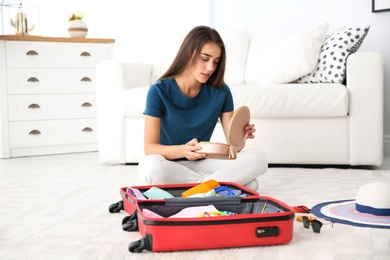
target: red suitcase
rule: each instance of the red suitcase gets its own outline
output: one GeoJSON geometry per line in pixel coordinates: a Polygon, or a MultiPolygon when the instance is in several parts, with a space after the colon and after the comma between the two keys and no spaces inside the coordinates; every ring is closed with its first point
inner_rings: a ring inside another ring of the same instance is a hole
{"type": "MultiPolygon", "coordinates": [[[[220,183],[235,189],[241,189],[245,197],[235,196],[225,196],[201,198],[180,198],[181,193],[196,184],[164,185],[158,185],[159,188],[165,189],[176,197],[164,200],[138,200],[129,194],[125,192],[126,188],[121,189],[124,209],[131,215],[122,220],[123,229],[127,231],[139,231],[143,238],[129,244],[129,252],[138,253],[148,250],[156,252],[220,248],[284,244],[292,241],[294,212],[292,208],[284,203],[273,198],[260,195],[240,185],[232,183],[220,183]],[[233,212],[237,215],[223,216],[180,218],[167,218],[185,208],[206,206],[211,204],[220,211],[233,212]],[[151,211],[163,217],[149,216],[143,212],[147,210],[151,211]]],[[[137,186],[141,191],[148,189],[152,186],[137,186]]]]}

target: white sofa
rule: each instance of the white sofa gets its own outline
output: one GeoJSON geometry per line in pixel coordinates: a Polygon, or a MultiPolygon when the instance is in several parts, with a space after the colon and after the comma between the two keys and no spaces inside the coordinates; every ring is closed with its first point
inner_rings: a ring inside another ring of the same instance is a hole
{"type": "MultiPolygon", "coordinates": [[[[251,113],[251,122],[256,125],[256,138],[247,141],[245,148],[258,148],[264,151],[270,164],[358,165],[381,165],[383,157],[383,62],[381,54],[373,52],[356,52],[349,55],[346,64],[346,80],[340,83],[303,83],[309,65],[309,73],[319,66],[318,61],[325,51],[322,47],[331,39],[329,31],[322,36],[315,30],[303,30],[295,34],[255,32],[251,34],[245,29],[237,29],[220,33],[227,47],[227,64],[225,79],[231,89],[236,107],[243,105],[249,106],[251,113]],[[297,73],[300,73],[301,83],[296,83],[297,73]],[[308,59],[313,59],[313,53],[316,54],[314,63],[308,59]],[[313,46],[320,41],[320,47],[313,46]]],[[[154,64],[144,64],[115,60],[99,63],[96,69],[99,155],[102,163],[137,163],[144,154],[143,145],[144,109],[148,88],[164,71],[171,61],[159,61],[154,64]]],[[[211,141],[226,142],[221,127],[217,126],[211,141]]]]}

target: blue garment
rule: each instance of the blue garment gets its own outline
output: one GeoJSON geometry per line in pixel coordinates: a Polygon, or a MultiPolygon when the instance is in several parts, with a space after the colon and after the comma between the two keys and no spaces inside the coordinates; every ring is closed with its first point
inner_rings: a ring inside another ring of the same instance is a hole
{"type": "Polygon", "coordinates": [[[173,78],[160,80],[151,86],[148,92],[146,106],[143,114],[160,118],[161,122],[160,143],[164,145],[177,145],[184,144],[196,137],[200,141],[210,141],[211,136],[221,113],[234,111],[232,95],[227,85],[218,89],[213,87],[207,83],[202,84],[200,91],[196,96],[191,98],[184,95],[179,89],[176,82],[173,78]]]}

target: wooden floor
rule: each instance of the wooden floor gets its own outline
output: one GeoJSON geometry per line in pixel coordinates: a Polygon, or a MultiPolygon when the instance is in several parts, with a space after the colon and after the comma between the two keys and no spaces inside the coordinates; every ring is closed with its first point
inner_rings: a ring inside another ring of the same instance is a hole
{"type": "MultiPolygon", "coordinates": [[[[97,152],[92,152],[88,153],[78,153],[57,155],[39,156],[25,157],[6,159],[0,159],[0,180],[16,177],[20,177],[24,174],[28,174],[29,172],[38,170],[50,167],[55,167],[60,168],[73,163],[80,163],[88,161],[90,163],[96,163],[96,165],[100,165],[98,154],[97,152]]],[[[386,170],[390,170],[390,157],[385,157],[383,163],[380,167],[371,167],[374,169],[386,170]]],[[[129,166],[130,171],[132,169],[136,170],[136,166],[129,166]]]]}

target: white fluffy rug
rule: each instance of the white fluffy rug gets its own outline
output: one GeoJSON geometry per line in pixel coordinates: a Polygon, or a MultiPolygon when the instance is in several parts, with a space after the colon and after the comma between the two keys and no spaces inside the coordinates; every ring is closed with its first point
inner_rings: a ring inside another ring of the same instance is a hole
{"type": "MultiPolygon", "coordinates": [[[[273,246],[191,251],[163,253],[145,252],[138,254],[130,253],[127,248],[129,243],[141,238],[137,232],[124,232],[121,227],[121,222],[127,213],[109,214],[108,209],[109,205],[121,199],[119,192],[120,187],[139,184],[135,166],[102,166],[95,160],[88,161],[60,163],[29,172],[20,176],[0,181],[0,259],[116,259],[203,259],[341,259],[390,259],[390,230],[355,227],[339,224],[323,226],[320,234],[313,233],[311,229],[305,229],[300,222],[294,221],[293,239],[289,244],[273,246]]],[[[303,204],[309,207],[324,201],[354,198],[359,188],[366,183],[384,180],[390,181],[390,171],[325,168],[321,169],[305,168],[271,168],[259,179],[260,185],[259,192],[283,201],[292,206],[303,204]]]]}

